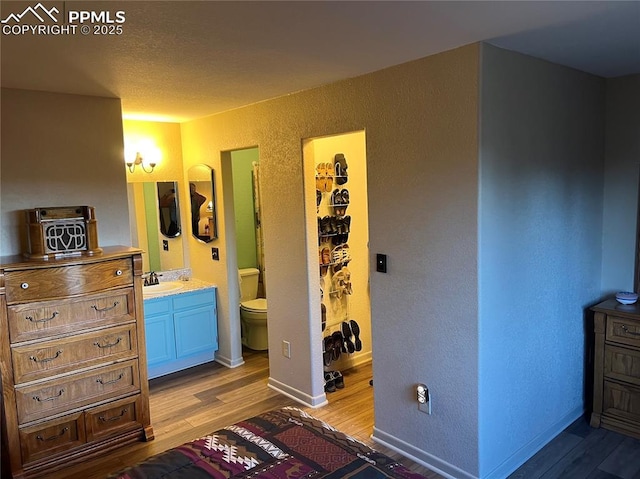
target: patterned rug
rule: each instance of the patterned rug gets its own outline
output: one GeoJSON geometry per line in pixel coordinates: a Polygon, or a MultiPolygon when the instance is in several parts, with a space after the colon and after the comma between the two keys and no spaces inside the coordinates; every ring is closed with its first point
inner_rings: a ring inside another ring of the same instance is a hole
{"type": "Polygon", "coordinates": [[[381,479],[386,478],[409,479],[424,479],[424,476],[414,473],[387,456],[378,452],[361,442],[344,434],[318,419],[296,408],[286,407],[239,422],[208,435],[152,457],[141,463],[108,477],[112,479],[198,479],[202,478],[231,479],[309,479],[324,478],[381,479]]]}

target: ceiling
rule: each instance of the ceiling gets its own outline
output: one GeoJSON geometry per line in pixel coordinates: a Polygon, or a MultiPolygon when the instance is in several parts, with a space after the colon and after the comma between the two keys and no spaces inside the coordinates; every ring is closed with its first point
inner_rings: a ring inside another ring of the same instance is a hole
{"type": "MultiPolygon", "coordinates": [[[[108,12],[112,20],[120,10],[125,18],[119,35],[1,34],[1,87],[18,88],[121,98],[125,117],[181,122],[363,74],[475,42],[483,41],[604,77],[613,77],[640,73],[640,0],[632,1],[471,1],[467,2],[445,1],[284,1],[180,1],[42,2],[46,8],[57,7],[62,24],[70,11],[108,12]]],[[[34,2],[1,1],[3,26],[42,24],[30,12],[17,20],[15,16],[38,4],[34,2]]]]}

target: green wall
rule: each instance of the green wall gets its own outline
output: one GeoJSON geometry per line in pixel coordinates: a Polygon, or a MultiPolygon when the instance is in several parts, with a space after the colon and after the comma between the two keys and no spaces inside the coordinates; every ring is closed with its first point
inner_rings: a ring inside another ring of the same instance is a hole
{"type": "Polygon", "coordinates": [[[254,208],[252,172],[252,162],[259,162],[258,147],[240,150],[231,152],[232,166],[235,222],[236,230],[238,268],[258,267],[256,239],[256,224],[254,208]]]}

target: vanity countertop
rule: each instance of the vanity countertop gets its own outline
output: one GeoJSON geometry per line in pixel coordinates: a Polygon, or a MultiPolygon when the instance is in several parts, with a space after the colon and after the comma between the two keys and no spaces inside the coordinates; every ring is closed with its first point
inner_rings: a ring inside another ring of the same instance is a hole
{"type": "Polygon", "coordinates": [[[194,278],[190,278],[189,280],[161,281],[158,286],[160,287],[153,290],[154,286],[143,286],[143,299],[148,300],[173,295],[188,293],[199,290],[209,288],[213,288],[217,287],[216,284],[194,278]],[[167,288],[163,289],[165,285],[167,288]]]}

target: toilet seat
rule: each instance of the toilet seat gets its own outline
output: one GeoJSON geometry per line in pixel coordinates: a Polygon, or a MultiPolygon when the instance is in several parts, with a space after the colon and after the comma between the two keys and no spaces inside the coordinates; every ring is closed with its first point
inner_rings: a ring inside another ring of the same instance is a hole
{"type": "Polygon", "coordinates": [[[249,312],[262,313],[267,313],[267,302],[266,298],[258,298],[250,300],[239,303],[242,309],[249,312]]]}

